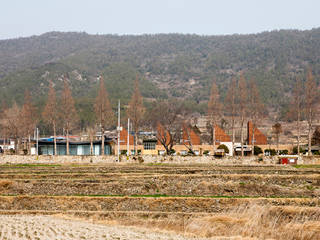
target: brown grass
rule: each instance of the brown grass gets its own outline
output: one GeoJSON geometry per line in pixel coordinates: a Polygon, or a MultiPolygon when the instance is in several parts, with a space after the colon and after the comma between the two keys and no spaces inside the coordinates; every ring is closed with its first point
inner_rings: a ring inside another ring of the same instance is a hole
{"type": "Polygon", "coordinates": [[[260,206],[256,205],[248,206],[244,205],[227,212],[212,216],[189,219],[186,225],[186,232],[203,237],[226,236],[238,236],[255,238],[260,239],[273,239],[294,240],[298,239],[305,240],[316,240],[320,239],[320,209],[310,211],[306,208],[296,207],[282,207],[260,206]]]}

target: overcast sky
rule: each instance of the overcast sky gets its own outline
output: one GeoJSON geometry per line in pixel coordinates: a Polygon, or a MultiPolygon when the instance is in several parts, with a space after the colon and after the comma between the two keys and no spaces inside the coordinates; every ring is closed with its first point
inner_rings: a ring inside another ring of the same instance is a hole
{"type": "Polygon", "coordinates": [[[1,0],[0,29],[0,39],[14,38],[24,36],[38,35],[50,31],[83,31],[94,34],[132,34],[155,33],[193,33],[205,35],[210,35],[254,33],[265,31],[283,29],[309,29],[320,27],[320,0],[1,0]]]}

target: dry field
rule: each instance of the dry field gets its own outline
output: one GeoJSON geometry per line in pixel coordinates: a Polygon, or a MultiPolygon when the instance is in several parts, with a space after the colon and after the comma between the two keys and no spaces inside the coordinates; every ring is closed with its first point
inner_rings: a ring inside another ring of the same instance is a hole
{"type": "Polygon", "coordinates": [[[244,166],[184,165],[107,164],[103,165],[0,165],[0,239],[203,239],[291,239],[320,240],[320,168],[315,167],[296,168],[289,166],[268,166],[264,165],[244,166]]]}

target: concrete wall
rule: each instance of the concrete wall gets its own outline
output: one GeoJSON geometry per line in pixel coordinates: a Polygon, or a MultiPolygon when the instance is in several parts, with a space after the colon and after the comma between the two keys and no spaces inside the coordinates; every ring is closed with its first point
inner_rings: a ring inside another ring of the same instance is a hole
{"type": "MultiPolygon", "coordinates": [[[[225,165],[232,164],[258,164],[258,158],[254,157],[247,157],[243,158],[237,157],[226,157],[222,159],[214,158],[211,156],[169,156],[147,155],[143,155],[145,156],[131,157],[121,156],[120,162],[125,163],[162,163],[185,164],[195,164],[199,163],[216,164],[221,164],[225,165]]],[[[81,163],[85,164],[92,163],[113,163],[118,161],[117,156],[112,155],[110,156],[52,156],[42,155],[38,156],[20,155],[0,155],[0,164],[24,164],[28,163],[32,164],[36,164],[40,163],[45,164],[66,164],[81,163]]],[[[261,164],[272,164],[276,163],[275,158],[266,158],[261,164]]]]}
{"type": "MultiPolygon", "coordinates": [[[[130,156],[129,158],[122,155],[120,159],[120,163],[161,163],[184,164],[196,164],[200,163],[228,165],[235,164],[249,165],[254,164],[276,164],[279,162],[277,157],[263,157],[263,159],[255,156],[243,157],[243,158],[239,156],[235,157],[215,158],[211,156],[166,156],[150,155],[146,155],[135,157],[130,156]]],[[[28,163],[32,164],[36,164],[40,163],[45,164],[75,164],[80,163],[84,164],[95,163],[114,163],[118,161],[117,156],[113,155],[103,156],[52,156],[42,155],[38,156],[22,155],[0,155],[0,164],[24,164],[28,163]]],[[[320,164],[320,158],[314,157],[303,157],[299,159],[298,164],[320,164]]]]}

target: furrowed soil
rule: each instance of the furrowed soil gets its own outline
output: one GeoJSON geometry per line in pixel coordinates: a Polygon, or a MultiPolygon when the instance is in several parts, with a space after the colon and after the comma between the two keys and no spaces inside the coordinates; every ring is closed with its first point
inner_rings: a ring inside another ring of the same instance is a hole
{"type": "Polygon", "coordinates": [[[187,239],[192,238],[207,239],[320,239],[320,168],[310,166],[299,168],[288,166],[273,166],[261,165],[245,166],[241,165],[215,166],[207,164],[198,165],[132,164],[115,163],[100,165],[0,165],[0,239],[187,239]]]}

